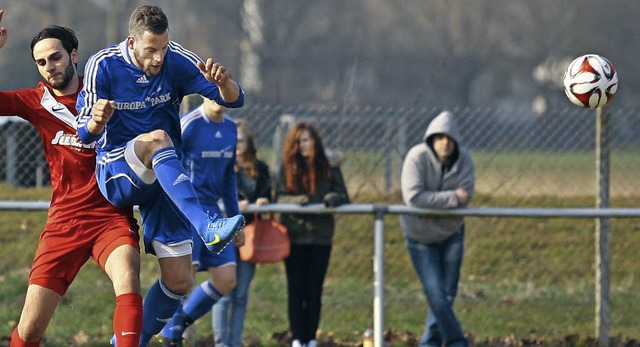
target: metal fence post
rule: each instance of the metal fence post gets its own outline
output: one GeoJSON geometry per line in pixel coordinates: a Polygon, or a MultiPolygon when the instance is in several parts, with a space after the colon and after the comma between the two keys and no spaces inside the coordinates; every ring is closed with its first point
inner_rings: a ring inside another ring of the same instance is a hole
{"type": "MultiPolygon", "coordinates": [[[[595,332],[598,339],[598,346],[609,346],[610,310],[609,294],[610,276],[609,270],[610,254],[610,231],[608,218],[601,217],[596,219],[595,238],[596,251],[595,258],[596,263],[595,286],[595,332]]],[[[609,208],[610,202],[609,198],[610,184],[610,114],[602,112],[602,108],[596,108],[596,173],[597,195],[596,208],[609,208]]]]}
{"type": "Polygon", "coordinates": [[[388,209],[388,206],[375,206],[374,209],[375,220],[374,225],[374,254],[373,258],[374,280],[374,347],[384,347],[384,216],[388,209]]]}
{"type": "Polygon", "coordinates": [[[18,137],[16,131],[7,131],[6,134],[7,135],[5,152],[6,158],[5,166],[6,172],[6,181],[10,184],[14,186],[19,186],[20,182],[19,184],[17,165],[18,164],[16,151],[18,147],[17,140],[18,137]]]}
{"type": "Polygon", "coordinates": [[[385,157],[385,170],[384,174],[385,184],[385,192],[391,192],[393,185],[393,158],[395,154],[394,151],[394,138],[397,132],[395,128],[392,124],[392,122],[388,122],[386,127],[384,136],[386,140],[385,157]]]}

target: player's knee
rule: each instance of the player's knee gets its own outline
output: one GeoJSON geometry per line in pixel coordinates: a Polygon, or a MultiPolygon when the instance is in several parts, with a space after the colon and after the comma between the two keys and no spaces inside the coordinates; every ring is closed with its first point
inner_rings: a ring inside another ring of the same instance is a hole
{"type": "Polygon", "coordinates": [[[162,147],[166,147],[173,146],[173,145],[172,141],[169,135],[163,130],[158,129],[151,132],[149,134],[151,137],[152,142],[155,146],[162,147]]]}
{"type": "Polygon", "coordinates": [[[181,295],[185,295],[189,293],[189,291],[193,288],[194,282],[193,278],[190,276],[184,276],[186,277],[176,278],[172,280],[165,280],[165,285],[173,292],[181,295]]]}
{"type": "Polygon", "coordinates": [[[139,272],[133,271],[129,272],[123,273],[121,275],[113,279],[113,286],[115,295],[117,296],[130,293],[139,294],[141,293],[141,286],[139,272]]]}
{"type": "Polygon", "coordinates": [[[46,329],[46,324],[42,324],[41,322],[36,321],[34,322],[25,322],[24,324],[20,323],[18,327],[18,334],[20,338],[27,343],[32,342],[36,342],[42,338],[46,329]]]}
{"type": "Polygon", "coordinates": [[[214,282],[212,282],[213,286],[222,294],[225,295],[234,289],[237,283],[236,279],[234,277],[231,277],[227,278],[219,279],[214,282]]]}
{"type": "Polygon", "coordinates": [[[136,155],[147,168],[151,168],[151,163],[153,155],[160,150],[168,147],[172,147],[173,143],[169,135],[164,130],[155,130],[151,132],[143,135],[135,139],[134,149],[136,155]]]}
{"type": "Polygon", "coordinates": [[[140,285],[140,255],[138,250],[132,246],[128,245],[124,245],[117,248],[111,253],[107,259],[105,266],[105,271],[112,281],[116,296],[123,294],[132,293],[139,294],[141,290],[140,285]]]}

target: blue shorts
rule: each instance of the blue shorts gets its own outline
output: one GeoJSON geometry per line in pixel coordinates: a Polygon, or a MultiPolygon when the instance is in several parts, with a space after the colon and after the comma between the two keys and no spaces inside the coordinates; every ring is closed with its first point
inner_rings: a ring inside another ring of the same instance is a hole
{"type": "Polygon", "coordinates": [[[192,263],[198,265],[197,271],[202,272],[212,267],[216,268],[228,264],[236,264],[236,254],[235,247],[232,242],[223,249],[220,254],[213,253],[207,250],[201,238],[195,234],[194,238],[192,258],[192,263]]]}
{"type": "MultiPolygon", "coordinates": [[[[226,247],[219,254],[213,253],[207,250],[202,240],[193,228],[193,237],[194,241],[193,246],[192,259],[193,263],[198,265],[197,271],[207,271],[208,268],[213,267],[219,267],[228,264],[236,264],[236,256],[235,247],[232,242],[226,247]]],[[[221,213],[218,206],[214,203],[210,202],[210,203],[200,200],[203,204],[203,208],[211,214],[215,213],[219,214],[221,213]]]]}
{"type": "Polygon", "coordinates": [[[135,155],[133,151],[134,139],[125,146],[111,151],[97,158],[96,176],[100,190],[105,197],[114,205],[120,207],[131,207],[138,204],[141,215],[144,233],[145,253],[155,254],[150,241],[155,240],[165,245],[169,245],[193,240],[192,227],[188,220],[175,205],[164,191],[158,182],[153,171],[145,167],[135,155]]]}

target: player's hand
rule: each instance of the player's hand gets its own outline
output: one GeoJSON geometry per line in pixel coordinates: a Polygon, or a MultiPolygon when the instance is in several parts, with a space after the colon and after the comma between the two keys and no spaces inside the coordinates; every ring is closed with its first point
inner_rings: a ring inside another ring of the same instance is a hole
{"type": "Polygon", "coordinates": [[[239,247],[243,246],[245,243],[245,238],[244,231],[242,230],[240,230],[235,236],[233,240],[233,242],[234,246],[239,247]]]}
{"type": "MultiPolygon", "coordinates": [[[[8,31],[5,27],[1,27],[0,25],[0,48],[2,48],[7,41],[8,37],[8,31]]],[[[4,10],[0,10],[0,23],[1,25],[3,14],[4,14],[4,10]]]]}
{"type": "Polygon", "coordinates": [[[92,106],[92,119],[98,126],[103,127],[105,126],[113,114],[114,113],[116,104],[115,101],[112,101],[104,99],[100,99],[92,106]]]}
{"type": "Polygon", "coordinates": [[[230,79],[230,75],[224,66],[210,58],[206,59],[206,63],[198,62],[197,65],[207,80],[219,86],[220,87],[226,84],[230,79]]]}

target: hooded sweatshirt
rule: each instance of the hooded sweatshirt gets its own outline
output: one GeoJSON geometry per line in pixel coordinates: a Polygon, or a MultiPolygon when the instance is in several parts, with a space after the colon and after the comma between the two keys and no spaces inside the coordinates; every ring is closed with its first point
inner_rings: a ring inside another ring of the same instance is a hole
{"type": "MultiPolygon", "coordinates": [[[[472,197],[475,182],[473,162],[468,152],[461,144],[461,140],[457,124],[452,113],[448,111],[443,111],[430,122],[423,137],[423,142],[411,148],[404,159],[401,176],[401,189],[404,204],[411,207],[437,209],[447,209],[467,206],[472,197]],[[431,145],[434,134],[446,134],[455,141],[456,145],[451,161],[443,165],[438,159],[431,145]],[[465,189],[469,194],[469,198],[464,205],[460,204],[454,192],[459,188],[465,189]]],[[[422,243],[436,243],[444,240],[457,231],[464,222],[463,217],[442,217],[410,215],[401,215],[400,222],[405,236],[422,243]]]]}

